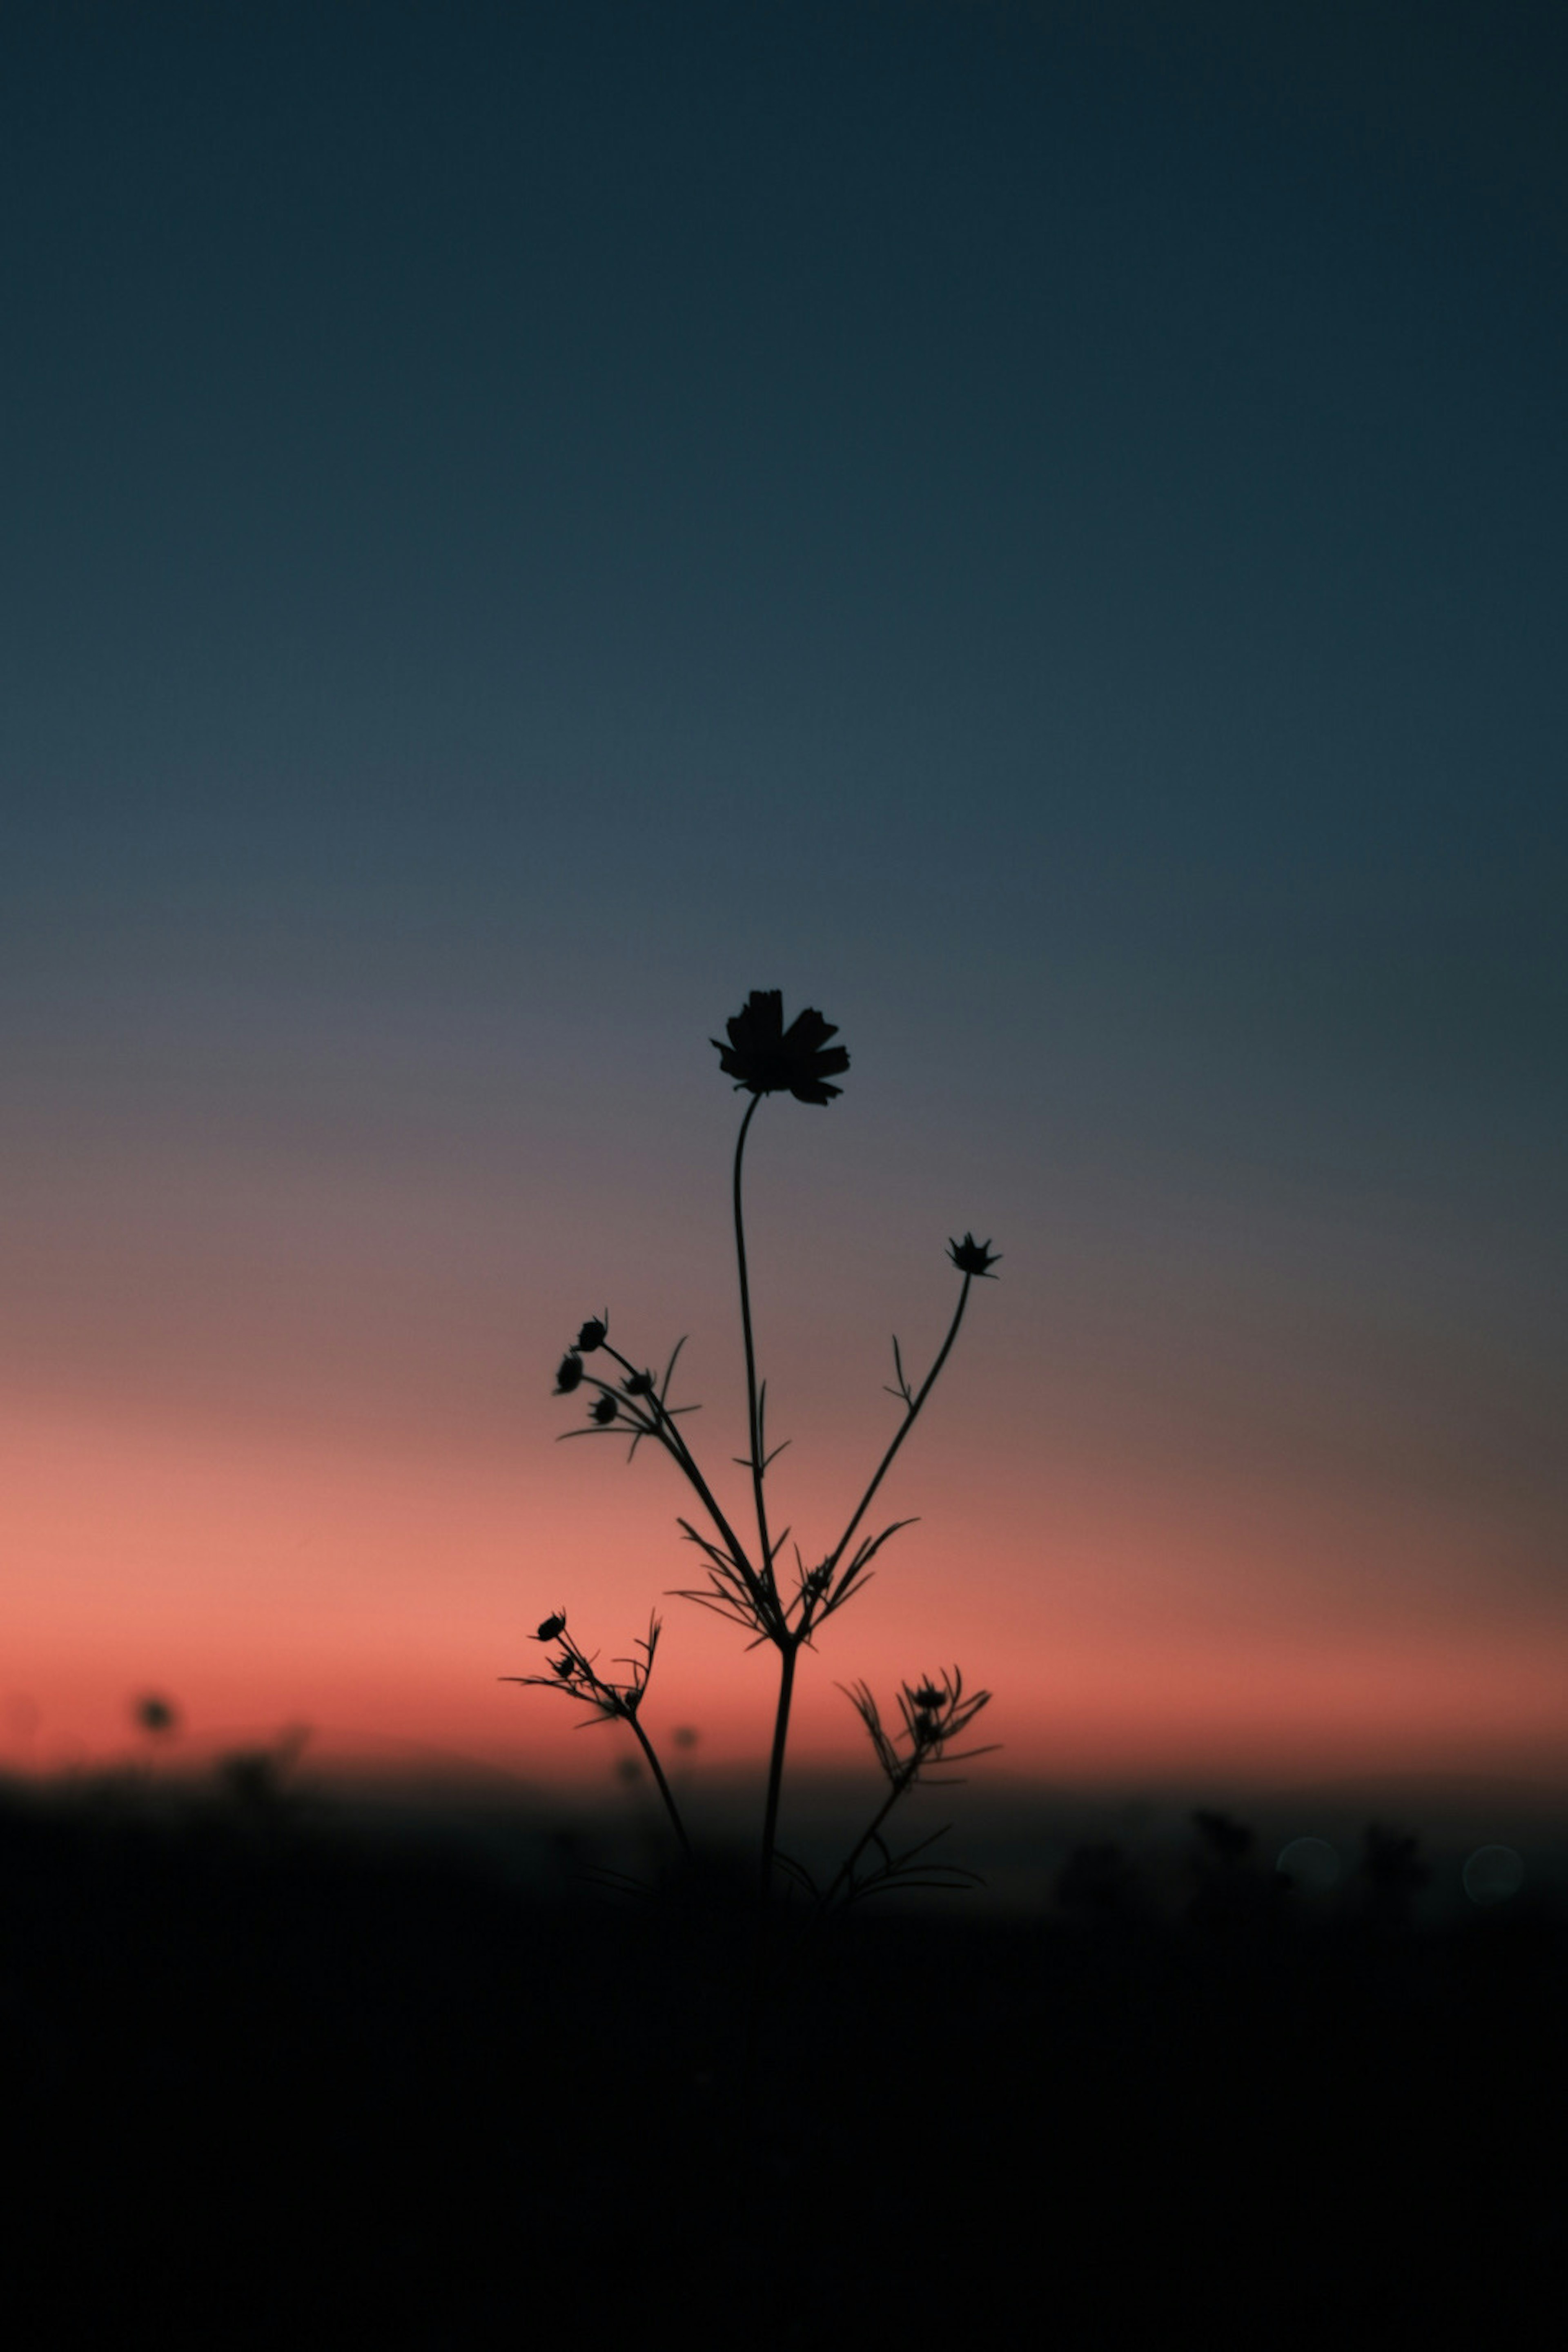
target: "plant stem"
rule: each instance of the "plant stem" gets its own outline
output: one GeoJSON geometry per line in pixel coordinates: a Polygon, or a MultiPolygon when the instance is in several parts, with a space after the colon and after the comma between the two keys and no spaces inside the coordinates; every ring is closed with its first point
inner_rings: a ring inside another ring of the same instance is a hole
{"type": "Polygon", "coordinates": [[[681,1847],[686,1863],[690,1866],[694,1858],[689,1840],[668,1780],[650,1741],[636,1714],[632,1713],[626,1717],[642,1748],[681,1847]]]}
{"type": "Polygon", "coordinates": [[[778,1815],[798,1643],[788,1636],[781,1644],[781,1675],[765,1806],[761,1869],[759,1938],[763,1933],[773,1865],[778,1815]]]}
{"type": "Polygon", "coordinates": [[[855,1865],[867,1846],[876,1835],[895,1805],[913,1783],[916,1773],[906,1765],[890,1789],[890,1792],[868,1828],[852,1850],[819,1903],[819,1913],[826,1914],[841,1885],[852,1875],[855,1865]]]}
{"type": "Polygon", "coordinates": [[[785,1633],[777,1642],[781,1656],[781,1679],[770,1765],[765,1810],[758,1901],[753,1937],[751,1990],[747,2011],[742,2072],[748,2093],[754,2077],[767,1983],[770,1944],[770,1896],[775,1849],[777,1821],[798,1640],[785,1633]]]}
{"type": "MultiPolygon", "coordinates": [[[[741,1307],[745,1355],[748,1401],[749,1451],[761,1553],[760,1565],[762,1583],[770,1597],[773,1591],[772,1556],[763,1496],[762,1444],[742,1195],[742,1156],[749,1129],[763,1096],[753,1095],[739,1131],[733,1166],[732,1191],[741,1307]]],[[[787,1717],[787,1696],[782,1703],[787,1717]]],[[[793,1661],[785,1671],[793,1673],[793,1661]]]]}
{"type": "Polygon", "coordinates": [[[944,1341],[919,1392],[908,1408],[906,1418],[895,1434],[834,1552],[826,1564],[830,1571],[836,1569],[853,1535],[936,1381],[954,1343],[965,1309],[973,1277],[965,1274],[958,1305],[944,1341]]]}

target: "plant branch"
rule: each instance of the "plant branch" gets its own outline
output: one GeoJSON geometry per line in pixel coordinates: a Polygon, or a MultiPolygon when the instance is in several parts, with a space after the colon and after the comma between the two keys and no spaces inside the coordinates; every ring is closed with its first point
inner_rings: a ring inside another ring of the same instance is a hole
{"type": "MultiPolygon", "coordinates": [[[[653,1418],[652,1431],[696,1491],[726,1547],[747,1588],[760,1607],[765,1603],[764,1587],[700,1469],[663,1397],[654,1391],[640,1400],[653,1418]]],[[[605,1341],[603,1350],[634,1378],[637,1368],[605,1341]]],[[[626,1412],[625,1398],[606,1385],[598,1383],[607,1394],[614,1395],[626,1412]]]]}
{"type": "Polygon", "coordinates": [[[910,1758],[900,1769],[883,1803],[820,1899],[819,1909],[825,1914],[846,1880],[852,1881],[855,1865],[865,1850],[874,1840],[895,1806],[916,1780],[919,1771],[919,1758],[910,1758]]]}
{"type": "Polygon", "coordinates": [[[827,1564],[831,1570],[836,1568],[939,1376],[957,1337],[973,1277],[966,1272],[956,1310],[946,1336],[929,1373],[916,1396],[909,1402],[905,1419],[895,1434],[827,1564]]]}
{"type": "Polygon", "coordinates": [[[636,1711],[627,1711],[625,1717],[641,1747],[679,1841],[687,1864],[691,1865],[694,1860],[693,1851],[672,1790],[659,1762],[651,1742],[643,1727],[636,1711]]]}

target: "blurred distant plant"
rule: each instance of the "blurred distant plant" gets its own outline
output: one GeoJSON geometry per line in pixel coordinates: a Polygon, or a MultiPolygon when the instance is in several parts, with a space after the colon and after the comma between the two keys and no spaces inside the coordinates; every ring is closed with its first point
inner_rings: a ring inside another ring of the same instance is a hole
{"type": "MultiPolygon", "coordinates": [[[[794,1545],[792,1570],[780,1569],[789,1528],[771,1529],[765,1483],[769,1466],[784,1447],[765,1442],[766,1386],[757,1375],[742,1190],[743,1154],[753,1118],[765,1096],[785,1092],[800,1102],[825,1107],[843,1090],[835,1082],[850,1065],[835,1027],[811,1008],[784,1028],[780,992],[758,990],[726,1024],[728,1043],[713,1040],[723,1073],[750,1096],[734,1150],[731,1192],[746,1382],[748,1451],[737,1463],[749,1475],[756,1538],[742,1541],[678,1423],[696,1408],[669,1403],[670,1384],[682,1340],[658,1375],[610,1343],[608,1310],[584,1320],[557,1369],[555,1394],[582,1398],[587,1424],[564,1435],[629,1435],[629,1459],[646,1439],[667,1453],[698,1499],[703,1523],[677,1522],[701,1557],[704,1582],[679,1593],[727,1619],[778,1653],[780,1672],[761,1840],[761,1901],[765,1913],[777,1865],[810,1895],[819,1913],[893,1885],[954,1884],[972,1875],[929,1863],[931,1838],[894,1853],[880,1833],[896,1803],[936,1768],[989,1751],[953,1748],[988,1702],[984,1690],[965,1696],[958,1671],[902,1686],[898,1701],[902,1728],[886,1732],[870,1690],[862,1683],[847,1694],[866,1723],[889,1792],[836,1876],[823,1888],[777,1848],[778,1816],[797,1661],[826,1622],[869,1580],[872,1561],[906,1519],[859,1534],[869,1507],[949,1358],[975,1279],[991,1278],[997,1257],[969,1233],[948,1247],[963,1284],[947,1334],[918,1390],[907,1375],[899,1341],[892,1341],[899,1423],[836,1546],[808,1568],[794,1545]]],[[[533,1638],[550,1652],[547,1672],[501,1679],[559,1691],[586,1709],[591,1721],[625,1723],[643,1750],[685,1857],[692,1852],[679,1810],[641,1717],[661,1625],[656,1614],[623,1678],[605,1675],[568,1630],[564,1607],[542,1621],[533,1638]]]]}
{"type": "Polygon", "coordinates": [[[270,1747],[238,1749],[219,1758],[214,1770],[214,1795],[218,1807],[231,1823],[251,1832],[274,1836],[295,1829],[306,1810],[308,1799],[296,1783],[295,1771],[310,1736],[306,1727],[295,1726],[281,1732],[270,1747]]]}
{"type": "Polygon", "coordinates": [[[132,1713],[138,1728],[155,1743],[170,1740],[177,1734],[180,1725],[179,1710],[173,1702],[159,1694],[146,1693],[133,1701],[132,1713]]]}
{"type": "Polygon", "coordinates": [[[1410,1926],[1417,1898],[1430,1881],[1431,1873],[1420,1856],[1418,1837],[1373,1821],[1363,1831],[1363,1853],[1352,1884],[1363,1913],[1383,1929],[1405,1929],[1410,1926]]]}
{"type": "Polygon", "coordinates": [[[1197,1839],[1189,1859],[1193,1888],[1186,1916],[1203,1934],[1233,1940],[1271,1930],[1281,1917],[1281,1901],[1289,1892],[1290,1881],[1276,1868],[1259,1865],[1255,1859],[1256,1837],[1251,1827],[1219,1810],[1200,1807],[1189,1816],[1197,1839]]]}

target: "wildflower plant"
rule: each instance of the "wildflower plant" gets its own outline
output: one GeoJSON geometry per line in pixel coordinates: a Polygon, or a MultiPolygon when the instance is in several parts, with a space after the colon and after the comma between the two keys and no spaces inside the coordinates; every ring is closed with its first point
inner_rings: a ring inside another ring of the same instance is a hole
{"type": "MultiPolygon", "coordinates": [[[[823,1108],[838,1097],[850,1057],[820,1012],[805,1009],[785,1029],[779,991],[757,991],[726,1024],[727,1042],[713,1039],[722,1071],[749,1099],[735,1144],[731,1192],[747,1396],[747,1454],[737,1460],[749,1477],[754,1532],[742,1537],[721,1505],[679,1423],[697,1408],[669,1401],[680,1340],[659,1374],[611,1342],[608,1308],[584,1320],[558,1365],[554,1394],[581,1399],[586,1422],[563,1435],[626,1437],[630,1459],[646,1440],[668,1455],[696,1497],[698,1515],[677,1522],[700,1558],[700,1580],[676,1594],[716,1612],[777,1653],[780,1670],[762,1833],[760,1896],[764,1913],[778,1867],[825,1911],[892,1885],[951,1885],[969,1874],[941,1868],[926,1860],[933,1837],[895,1854],[881,1831],[900,1799],[937,1769],[988,1750],[956,1747],[990,1698],[984,1690],[966,1695],[958,1670],[900,1686],[898,1730],[885,1730],[873,1695],[863,1682],[846,1691],[866,1727],[888,1786],[882,1803],[834,1879],[822,1889],[777,1848],[778,1817],[797,1662],[828,1621],[869,1582],[873,1561],[907,1519],[864,1532],[871,1505],[949,1358],[976,1280],[992,1278],[998,1257],[969,1232],[947,1250],[963,1284],[945,1338],[918,1388],[907,1373],[898,1339],[892,1341],[900,1421],[835,1547],[808,1567],[795,1544],[787,1569],[782,1558],[791,1529],[772,1526],[766,1473],[783,1446],[767,1446],[765,1382],[758,1380],[742,1197],[745,1145],[761,1102],[773,1093],[823,1108]]],[[[621,1676],[602,1673],[556,1608],[532,1637],[547,1650],[546,1671],[501,1679],[559,1692],[585,1711],[585,1721],[625,1723],[642,1748],[684,1857],[692,1856],[688,1831],[641,1715],[661,1629],[656,1614],[621,1676]]]]}

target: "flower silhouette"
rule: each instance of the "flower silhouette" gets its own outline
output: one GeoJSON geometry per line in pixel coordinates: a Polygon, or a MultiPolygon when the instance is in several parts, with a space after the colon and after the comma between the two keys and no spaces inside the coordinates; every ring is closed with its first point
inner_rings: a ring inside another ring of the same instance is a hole
{"type": "Polygon", "coordinates": [[[991,1254],[989,1241],[983,1244],[976,1243],[972,1234],[967,1232],[962,1244],[956,1241],[950,1241],[950,1255],[956,1268],[969,1276],[986,1276],[992,1265],[999,1262],[1000,1254],[991,1254]]]}
{"type": "Polygon", "coordinates": [[[846,1048],[826,1045],[837,1030],[816,1009],[805,1009],[785,1031],[783,1024],[781,991],[753,991],[742,1012],[726,1022],[729,1045],[710,1040],[720,1053],[722,1072],[755,1096],[785,1090],[803,1102],[825,1105],[843,1090],[826,1081],[849,1068],[849,1057],[846,1048]]]}
{"type": "MultiPolygon", "coordinates": [[[[954,1752],[989,1694],[964,1695],[957,1668],[901,1685],[897,1724],[885,1730],[868,1685],[858,1684],[849,1695],[870,1736],[887,1782],[874,1815],[833,1880],[822,1888],[776,1845],[780,1804],[797,1658],[815,1644],[826,1620],[865,1588],[873,1563],[908,1519],[878,1528],[867,1516],[954,1347],[976,1276],[989,1276],[997,1254],[970,1233],[948,1244],[951,1261],[963,1276],[946,1333],[922,1379],[910,1377],[898,1338],[891,1342],[900,1415],[836,1545],[809,1566],[795,1544],[793,1575],[780,1568],[785,1537],[764,1496],[764,1476],[784,1445],[766,1442],[767,1382],[758,1377],[742,1192],[743,1152],[763,1096],[781,1092],[822,1107],[837,1097],[851,1057],[819,1009],[806,1006],[785,1026],[782,991],[752,990],[713,1044],[726,1078],[752,1098],[735,1125],[731,1190],[746,1389],[747,1446],[734,1463],[750,1476],[756,1529],[754,1547],[720,1503],[686,1435],[683,1417],[698,1408],[668,1401],[680,1339],[659,1374],[611,1339],[608,1307],[584,1318],[556,1363],[555,1395],[578,1395],[582,1420],[565,1437],[621,1432],[630,1459],[644,1443],[664,1453],[695,1494],[703,1519],[677,1521],[702,1559],[701,1581],[680,1593],[778,1652],[779,1682],[762,1828],[756,1955],[748,2033],[754,2041],[771,1957],[775,1881],[782,1873],[825,1914],[892,1885],[905,1888],[966,1884],[973,1874],[926,1860],[934,1832],[895,1853],[881,1834],[889,1811],[920,1780],[984,1748],[954,1752]]],[[[542,1620],[533,1639],[547,1651],[538,1673],[500,1677],[503,1681],[562,1692],[590,1718],[617,1724],[637,1741],[687,1863],[693,1853],[679,1805],[640,1716],[660,1632],[657,1613],[632,1654],[605,1670],[569,1630],[563,1607],[542,1620]]]]}

